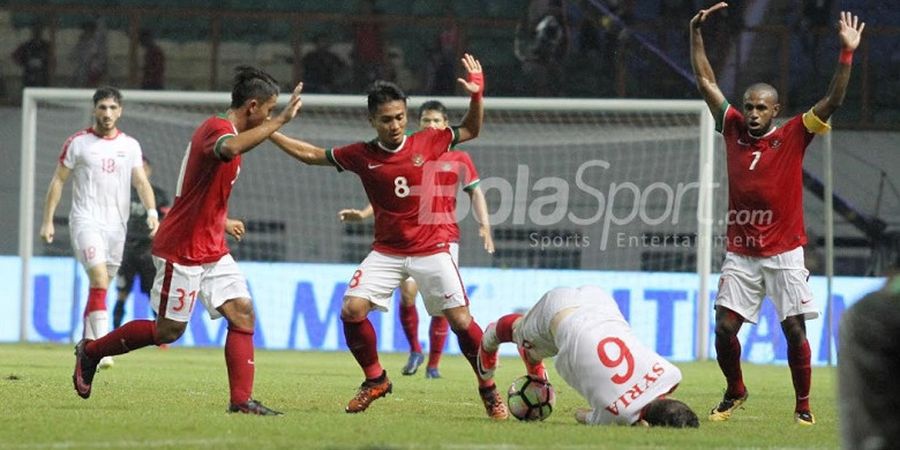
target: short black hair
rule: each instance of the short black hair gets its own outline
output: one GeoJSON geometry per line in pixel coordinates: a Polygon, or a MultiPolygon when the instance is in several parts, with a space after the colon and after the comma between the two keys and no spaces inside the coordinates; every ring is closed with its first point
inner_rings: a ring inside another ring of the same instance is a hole
{"type": "Polygon", "coordinates": [[[98,103],[98,102],[104,99],[110,98],[114,99],[117,104],[122,105],[122,97],[121,93],[117,88],[110,86],[103,86],[98,88],[93,95],[93,103],[95,107],[98,103]]]}
{"type": "Polygon", "coordinates": [[[681,428],[689,427],[694,428],[699,428],[699,419],[693,410],[687,405],[680,401],[672,399],[658,399],[649,403],[645,408],[642,418],[651,426],[657,426],[681,428]]]}
{"type": "Polygon", "coordinates": [[[448,116],[447,109],[444,104],[439,101],[435,100],[431,100],[422,104],[419,109],[418,114],[419,120],[423,116],[426,111],[438,111],[443,115],[446,120],[448,116]]]}
{"type": "Polygon", "coordinates": [[[240,108],[247,100],[254,99],[261,101],[266,101],[273,96],[277,96],[279,92],[278,82],[272,76],[260,69],[250,66],[239,66],[235,70],[232,92],[231,108],[240,108]]]}
{"type": "Polygon", "coordinates": [[[761,83],[755,83],[750,86],[745,90],[744,97],[755,91],[768,93],[773,97],[774,103],[779,103],[779,95],[777,89],[773,86],[769,84],[760,82],[761,83]]]}
{"type": "Polygon", "coordinates": [[[380,80],[376,80],[368,90],[368,111],[370,115],[374,115],[382,104],[399,100],[406,103],[408,97],[399,86],[391,82],[380,80]]]}

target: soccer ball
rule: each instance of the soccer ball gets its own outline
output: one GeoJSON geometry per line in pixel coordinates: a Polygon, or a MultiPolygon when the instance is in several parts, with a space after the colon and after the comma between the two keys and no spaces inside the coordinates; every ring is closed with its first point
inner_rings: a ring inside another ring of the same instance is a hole
{"type": "Polygon", "coordinates": [[[542,421],[551,415],[555,401],[555,391],[550,383],[544,380],[525,375],[516,379],[509,388],[507,400],[510,413],[518,419],[525,421],[542,421]]]}

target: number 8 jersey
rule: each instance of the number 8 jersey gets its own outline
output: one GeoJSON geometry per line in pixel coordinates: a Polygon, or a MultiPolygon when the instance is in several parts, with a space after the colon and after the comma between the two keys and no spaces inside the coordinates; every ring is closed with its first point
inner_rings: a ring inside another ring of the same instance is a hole
{"type": "Polygon", "coordinates": [[[340,171],[351,171],[359,176],[374,211],[375,223],[375,238],[373,250],[387,254],[406,256],[423,256],[447,251],[449,239],[447,230],[442,220],[441,205],[436,199],[434,178],[437,168],[436,161],[458,141],[458,131],[453,127],[440,130],[428,128],[405,137],[403,142],[395,149],[388,149],[376,140],[326,150],[326,157],[340,171]]]}
{"type": "Polygon", "coordinates": [[[556,288],[545,294],[523,319],[513,336],[517,344],[524,346],[534,360],[557,355],[555,366],[560,375],[589,402],[593,410],[587,421],[592,424],[633,424],[640,419],[641,411],[649,402],[674,390],[682,379],[680,370],[661,356],[641,343],[634,335],[613,299],[599,287],[584,286],[577,288],[556,288]],[[555,333],[551,332],[551,322],[560,311],[577,308],[557,324],[555,333]]]}

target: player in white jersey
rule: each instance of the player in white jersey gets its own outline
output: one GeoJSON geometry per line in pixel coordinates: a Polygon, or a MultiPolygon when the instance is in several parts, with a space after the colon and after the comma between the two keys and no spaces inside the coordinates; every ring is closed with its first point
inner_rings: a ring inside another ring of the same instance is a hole
{"type": "MultiPolygon", "coordinates": [[[[147,213],[147,224],[152,237],[159,225],[154,194],[143,168],[141,148],[138,141],[117,129],[117,122],[122,113],[122,95],[115,87],[100,87],[93,95],[93,126],[70,136],[63,145],[58,165],[48,188],[40,233],[45,242],[52,243],[55,233],[53,218],[65,184],[71,176],[73,180],[72,204],[69,215],[70,235],[75,256],[85,269],[89,278],[89,293],[84,312],[84,338],[95,339],[108,333],[108,315],[106,307],[106,296],[109,283],[115,276],[121,262],[130,210],[131,186],[135,188],[147,213]]],[[[100,368],[110,366],[113,359],[107,358],[100,362],[100,368]]]]}
{"type": "Polygon", "coordinates": [[[699,422],[695,413],[683,402],[664,397],[676,389],[682,378],[680,370],[641,342],[635,337],[612,297],[597,286],[584,286],[577,288],[563,287],[550,290],[524,315],[510,314],[489,325],[484,334],[478,360],[482,371],[493,373],[500,342],[514,342],[518,346],[531,376],[546,378],[540,363],[543,359],[556,356],[556,369],[566,382],[587,399],[592,409],[578,409],[575,416],[578,422],[591,425],[614,424],[682,427],[699,427],[699,422]]]}

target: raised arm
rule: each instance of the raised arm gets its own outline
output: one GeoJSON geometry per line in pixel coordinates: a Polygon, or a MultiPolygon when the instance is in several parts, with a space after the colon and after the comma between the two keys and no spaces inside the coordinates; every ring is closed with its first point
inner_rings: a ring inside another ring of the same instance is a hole
{"type": "Polygon", "coordinates": [[[63,188],[71,173],[72,170],[60,163],[57,167],[48,187],[44,205],[42,225],[41,224],[40,235],[46,243],[52,243],[54,238],[55,231],[55,227],[53,223],[53,217],[61,196],[63,188]]]}
{"type": "Polygon", "coordinates": [[[707,9],[702,9],[690,20],[690,44],[691,64],[695,76],[697,87],[708,106],[713,116],[718,116],[725,98],[716,82],[715,75],[706,54],[701,31],[701,26],[708,16],[716,11],[728,7],[727,3],[721,2],[707,9]]]}
{"type": "Polygon", "coordinates": [[[475,217],[479,224],[479,234],[482,238],[484,242],[484,248],[489,254],[493,254],[495,250],[494,243],[492,237],[491,228],[486,200],[485,196],[479,186],[475,186],[471,191],[468,191],[474,211],[475,217]]]}
{"type": "Polygon", "coordinates": [[[275,132],[295,117],[301,106],[300,94],[302,90],[303,83],[298,83],[293,92],[289,102],[277,116],[264,121],[263,123],[253,128],[246,130],[227,140],[223,143],[220,149],[220,153],[224,159],[229,159],[249,151],[268,138],[275,132]]]}
{"type": "Polygon", "coordinates": [[[485,85],[482,69],[479,61],[467,52],[461,60],[468,73],[468,81],[461,78],[457,80],[461,85],[470,95],[470,101],[469,108],[459,127],[459,137],[458,142],[464,142],[473,139],[479,135],[483,122],[484,111],[483,104],[483,97],[485,85]]]}
{"type": "Polygon", "coordinates": [[[842,103],[844,99],[851,74],[852,60],[853,53],[859,45],[865,24],[859,21],[858,17],[848,12],[841,12],[838,34],[841,42],[842,48],[838,64],[825,97],[818,101],[813,108],[814,115],[822,122],[826,122],[842,103]]]}
{"type": "Polygon", "coordinates": [[[147,225],[150,230],[150,237],[155,236],[159,223],[159,216],[156,207],[156,201],[154,192],[144,169],[141,165],[132,169],[132,184],[135,188],[142,203],[147,213],[147,225]]]}
{"type": "Polygon", "coordinates": [[[278,146],[283,152],[305,164],[312,165],[329,166],[334,165],[326,158],[326,150],[309,143],[293,138],[287,136],[279,132],[275,132],[270,136],[270,140],[278,146]]]}

